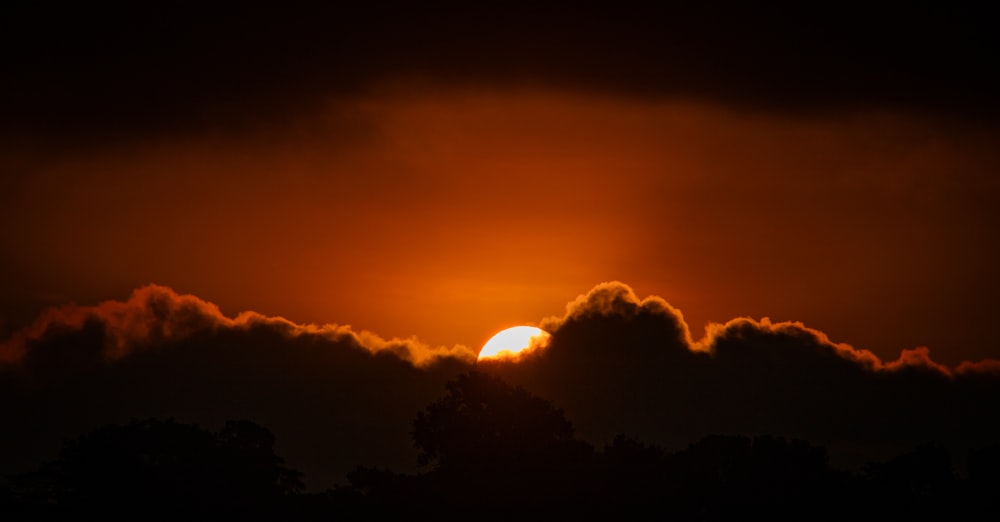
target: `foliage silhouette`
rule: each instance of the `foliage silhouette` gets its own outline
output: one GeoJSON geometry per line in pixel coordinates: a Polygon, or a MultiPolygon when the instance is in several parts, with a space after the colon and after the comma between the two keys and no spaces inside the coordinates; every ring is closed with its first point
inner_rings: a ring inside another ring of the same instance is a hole
{"type": "Polygon", "coordinates": [[[675,452],[619,434],[600,451],[575,438],[573,427],[562,411],[547,401],[486,373],[470,372],[447,383],[446,394],[417,413],[412,426],[413,441],[425,472],[403,475],[388,469],[360,466],[348,475],[349,484],[320,493],[303,493],[301,473],[285,468],[275,452],[272,432],[250,421],[228,421],[218,433],[171,421],[148,420],[108,426],[66,443],[56,460],[35,471],[0,483],[0,516],[4,519],[54,519],[83,518],[171,520],[308,520],[394,518],[441,520],[512,520],[670,518],[684,520],[724,520],[765,517],[774,520],[841,520],[859,516],[871,519],[998,519],[1000,512],[995,493],[1000,482],[1000,445],[969,451],[967,478],[955,474],[948,449],[929,444],[852,474],[830,468],[825,449],[802,441],[766,436],[709,435],[675,452]]]}
{"type": "Polygon", "coordinates": [[[882,463],[869,463],[863,471],[867,483],[870,506],[874,512],[908,519],[927,518],[947,518],[955,515],[956,489],[958,485],[949,450],[939,445],[927,444],[882,463]]]}
{"type": "Polygon", "coordinates": [[[455,513],[479,513],[480,517],[492,507],[503,506],[494,515],[542,516],[553,505],[560,504],[565,515],[566,506],[578,505],[592,487],[592,474],[598,456],[591,446],[574,438],[573,428],[562,412],[547,401],[519,387],[513,387],[496,377],[478,371],[459,376],[446,384],[447,394],[418,413],[413,423],[413,441],[419,452],[418,460],[421,465],[432,465],[432,470],[424,476],[435,490],[450,492],[442,500],[456,509],[455,513]]]}
{"type": "Polygon", "coordinates": [[[970,510],[981,513],[991,513],[1000,520],[1000,495],[996,495],[1000,488],[1000,444],[995,444],[982,448],[969,450],[967,462],[968,472],[968,483],[964,491],[966,497],[963,502],[970,510]]]}
{"type": "Polygon", "coordinates": [[[499,469],[514,464],[522,464],[531,459],[547,459],[555,449],[573,441],[573,428],[562,412],[543,399],[533,395],[522,388],[513,388],[498,378],[478,372],[461,375],[446,384],[447,396],[434,402],[418,413],[414,421],[412,435],[419,452],[418,460],[421,465],[434,464],[438,469],[449,470],[472,466],[499,469]]]}
{"type": "Polygon", "coordinates": [[[179,518],[224,519],[250,519],[267,518],[282,506],[284,500],[302,490],[301,474],[282,466],[282,460],[273,453],[274,437],[268,430],[250,421],[228,421],[219,433],[210,432],[195,425],[149,419],[122,425],[110,425],[66,443],[55,461],[42,466],[38,471],[20,478],[22,496],[28,504],[56,516],[63,514],[88,515],[115,518],[175,519],[179,518]]]}
{"type": "MultiPolygon", "coordinates": [[[[573,437],[572,424],[549,402],[493,376],[472,371],[446,384],[447,394],[417,414],[412,432],[420,463],[431,469],[419,475],[400,475],[387,470],[360,467],[350,476],[351,487],[339,489],[339,513],[362,513],[435,519],[536,520],[559,518],[607,519],[657,517],[687,520],[728,520],[754,515],[779,520],[842,520],[863,513],[876,513],[882,518],[918,517],[922,513],[943,514],[944,499],[959,499],[952,494],[957,483],[946,453],[923,447],[855,475],[830,468],[826,450],[803,441],[766,436],[709,435],[681,450],[671,452],[619,434],[599,452],[573,437]],[[914,502],[909,506],[896,505],[899,497],[914,502]]],[[[976,477],[981,489],[967,488],[971,496],[963,505],[953,505],[949,514],[965,519],[998,514],[986,491],[998,475],[995,454],[983,449],[976,477]]]]}

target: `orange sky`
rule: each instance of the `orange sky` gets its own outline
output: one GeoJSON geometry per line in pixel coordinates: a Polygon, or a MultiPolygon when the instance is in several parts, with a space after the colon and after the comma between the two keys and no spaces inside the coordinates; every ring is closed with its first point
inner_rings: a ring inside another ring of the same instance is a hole
{"type": "Polygon", "coordinates": [[[356,468],[414,470],[413,418],[465,371],[491,372],[562,409],[580,437],[598,448],[622,434],[673,452],[711,433],[776,436],[819,443],[847,470],[891,458],[929,441],[949,449],[961,475],[962,455],[1000,441],[1000,348],[994,331],[1000,312],[1000,96],[1000,38],[988,8],[958,3],[895,5],[622,2],[604,3],[328,3],[316,6],[133,3],[129,6],[14,4],[4,10],[0,45],[0,329],[0,409],[10,421],[0,443],[0,475],[16,476],[56,457],[60,443],[110,423],[156,417],[218,428],[228,419],[250,419],[274,431],[279,452],[318,489],[340,482],[356,468]],[[549,328],[547,348],[512,363],[475,363],[478,350],[497,330],[522,324],[549,328]]]}
{"type": "Polygon", "coordinates": [[[642,295],[659,294],[683,312],[697,338],[706,322],[746,316],[798,321],[891,360],[903,349],[925,344],[942,363],[1000,356],[990,337],[1000,283],[993,270],[1000,262],[995,236],[998,161],[993,131],[910,113],[870,108],[804,115],[776,114],[701,101],[630,97],[551,88],[447,88],[403,82],[327,101],[296,121],[229,132],[184,132],[105,141],[94,147],[7,149],[8,162],[20,168],[5,180],[0,238],[5,246],[3,327],[8,330],[46,304],[122,298],[133,288],[153,281],[218,303],[229,316],[248,309],[297,321],[349,324],[387,336],[414,336],[433,344],[478,346],[500,328],[562,313],[565,303],[603,280],[622,280],[642,295]]]}

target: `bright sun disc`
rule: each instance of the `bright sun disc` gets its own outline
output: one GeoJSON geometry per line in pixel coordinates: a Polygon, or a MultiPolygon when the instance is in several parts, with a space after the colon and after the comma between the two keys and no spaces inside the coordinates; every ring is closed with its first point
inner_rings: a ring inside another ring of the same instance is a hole
{"type": "Polygon", "coordinates": [[[551,335],[539,328],[528,326],[516,326],[501,331],[488,340],[480,351],[478,359],[514,357],[544,344],[551,335]]]}

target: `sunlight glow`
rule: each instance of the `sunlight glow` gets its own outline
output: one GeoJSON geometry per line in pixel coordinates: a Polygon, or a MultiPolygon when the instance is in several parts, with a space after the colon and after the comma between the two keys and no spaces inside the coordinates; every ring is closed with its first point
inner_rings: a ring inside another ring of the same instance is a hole
{"type": "Polygon", "coordinates": [[[478,358],[480,360],[492,358],[514,358],[546,344],[551,334],[538,328],[529,326],[516,326],[501,331],[488,340],[480,351],[478,358]]]}

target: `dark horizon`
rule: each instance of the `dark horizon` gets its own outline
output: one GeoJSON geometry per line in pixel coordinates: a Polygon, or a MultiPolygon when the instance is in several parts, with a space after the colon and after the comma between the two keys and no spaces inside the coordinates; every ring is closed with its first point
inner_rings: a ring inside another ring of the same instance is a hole
{"type": "Polygon", "coordinates": [[[839,520],[862,513],[869,519],[944,517],[963,520],[988,518],[1000,513],[1000,507],[992,496],[1000,476],[1000,442],[969,450],[960,472],[948,447],[929,442],[881,461],[867,461],[862,469],[846,471],[830,464],[827,449],[804,440],[769,436],[707,435],[675,451],[619,434],[599,448],[576,438],[571,420],[550,402],[485,372],[471,371],[446,382],[447,393],[418,411],[410,426],[420,471],[408,473],[360,464],[346,475],[347,481],[318,491],[305,491],[302,472],[288,467],[275,451],[275,436],[265,427],[248,420],[228,420],[217,433],[191,424],[149,419],[105,426],[78,438],[66,440],[58,455],[31,472],[7,476],[0,484],[0,511],[8,516],[42,518],[86,515],[114,519],[144,512],[154,520],[193,516],[231,520],[313,520],[326,517],[404,516],[419,519],[550,519],[554,516],[601,518],[657,515],[720,521],[750,513],[781,519],[801,518],[804,512],[819,520],[839,520]]]}

